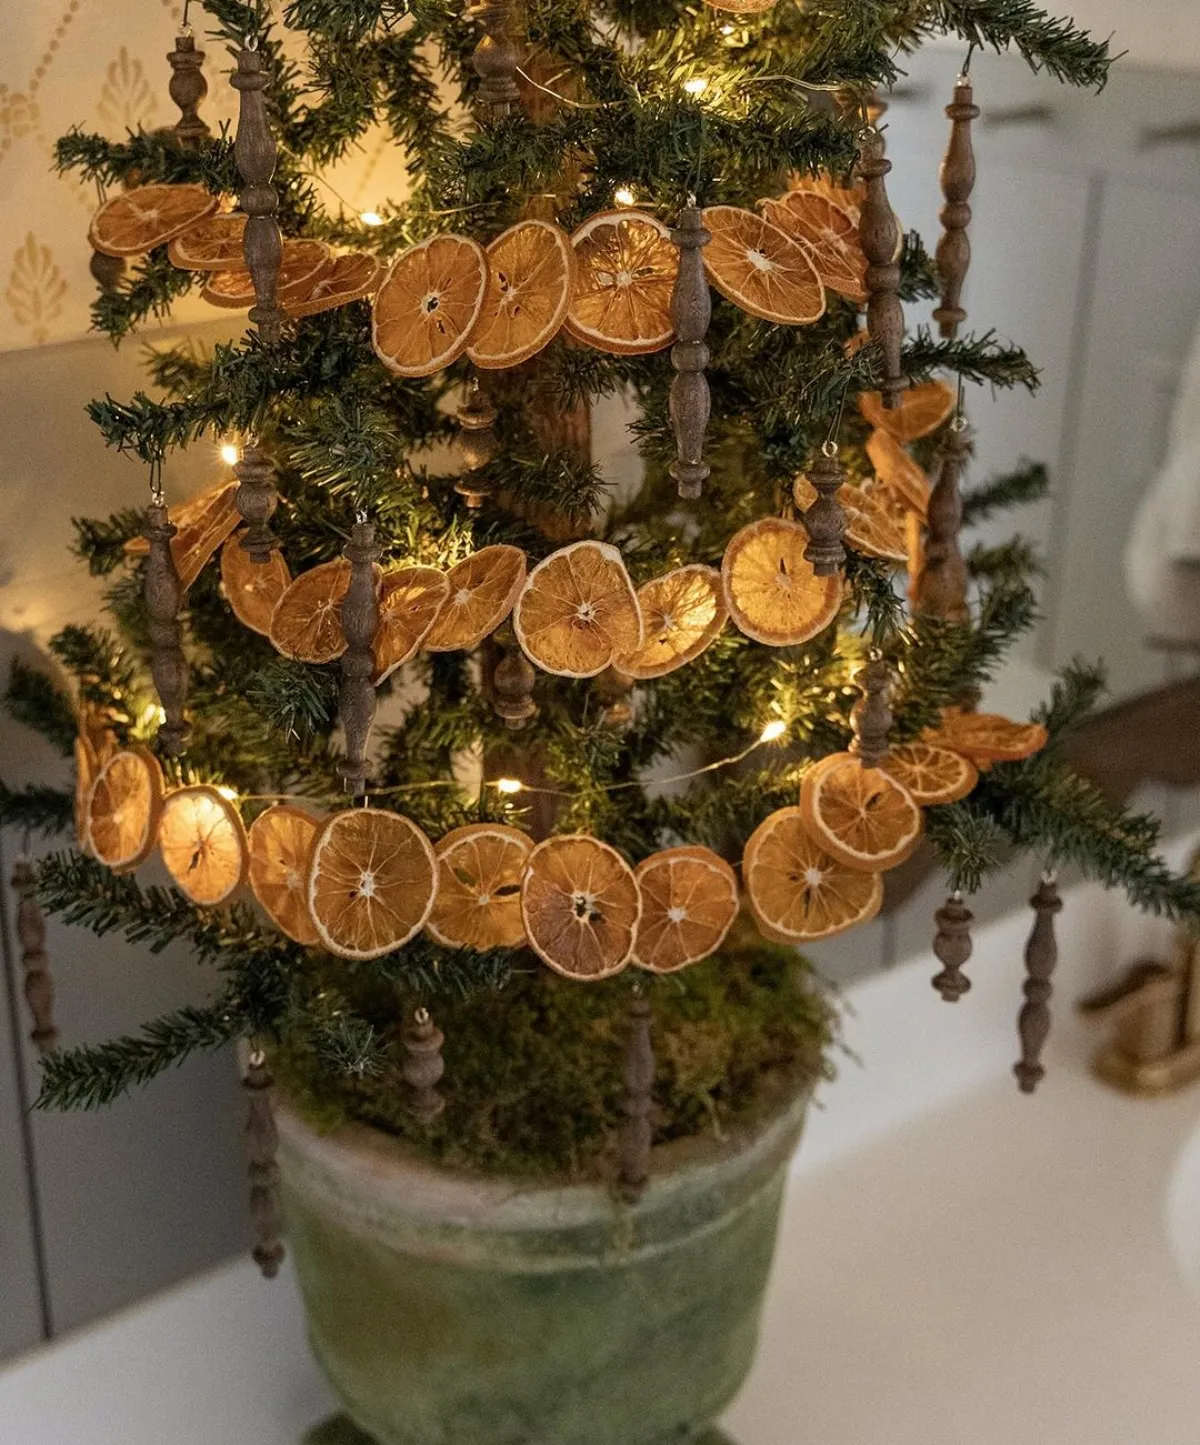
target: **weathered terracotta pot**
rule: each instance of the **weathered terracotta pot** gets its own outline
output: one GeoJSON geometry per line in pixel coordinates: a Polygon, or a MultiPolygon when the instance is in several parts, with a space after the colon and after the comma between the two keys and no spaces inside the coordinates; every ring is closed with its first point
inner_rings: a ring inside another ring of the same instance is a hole
{"type": "Polygon", "coordinates": [[[382,1445],[678,1445],[700,1437],[738,1391],[753,1360],[764,1288],[774,1249],[787,1165],[800,1135],[808,1094],[789,1099],[760,1134],[717,1141],[689,1141],[656,1149],[651,1187],[637,1207],[620,1206],[599,1186],[535,1187],[521,1181],[450,1172],[421,1161],[390,1136],[357,1124],[320,1137],[283,1103],[278,1110],[287,1234],[305,1301],[311,1346],[351,1418],[382,1445]]]}

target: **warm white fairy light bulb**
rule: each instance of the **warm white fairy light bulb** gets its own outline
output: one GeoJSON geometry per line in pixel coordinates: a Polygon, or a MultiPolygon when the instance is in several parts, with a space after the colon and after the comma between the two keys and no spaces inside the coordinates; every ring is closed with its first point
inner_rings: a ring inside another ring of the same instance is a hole
{"type": "Polygon", "coordinates": [[[633,206],[636,201],[636,197],[632,189],[626,186],[616,188],[613,194],[614,202],[619,205],[626,206],[633,206]]]}
{"type": "Polygon", "coordinates": [[[222,798],[229,802],[236,802],[238,797],[237,791],[233,788],[227,785],[219,785],[214,789],[222,798]]]}
{"type": "Polygon", "coordinates": [[[703,77],[693,77],[685,82],[683,88],[689,95],[698,96],[704,92],[707,88],[709,83],[707,79],[703,77]]]}
{"type": "Polygon", "coordinates": [[[384,224],[383,217],[378,213],[372,210],[368,210],[361,213],[359,218],[362,223],[371,227],[376,227],[384,224]]]}
{"type": "Polygon", "coordinates": [[[782,719],[776,718],[767,722],[761,731],[759,741],[763,743],[769,743],[777,740],[783,736],[787,729],[787,723],[782,719]]]}
{"type": "Polygon", "coordinates": [[[235,466],[239,460],[240,454],[238,446],[232,442],[226,441],[221,444],[219,450],[221,459],[227,466],[235,466]]]}
{"type": "Polygon", "coordinates": [[[496,788],[502,793],[512,795],[516,794],[522,791],[524,785],[520,780],[509,777],[502,777],[495,781],[496,788]]]}

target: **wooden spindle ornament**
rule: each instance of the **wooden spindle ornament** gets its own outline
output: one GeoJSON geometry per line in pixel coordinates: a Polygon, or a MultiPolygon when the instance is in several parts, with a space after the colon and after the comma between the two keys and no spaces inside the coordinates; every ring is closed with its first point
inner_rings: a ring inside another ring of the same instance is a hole
{"type": "Polygon", "coordinates": [[[961,479],[972,448],[971,434],[961,415],[953,421],[936,458],[926,520],[926,531],[920,566],[913,588],[914,608],[920,613],[946,621],[963,623],[969,620],[968,593],[968,575],[960,544],[962,521],[961,479]]]}
{"type": "Polygon", "coordinates": [[[89,265],[90,273],[102,292],[110,293],[117,291],[127,269],[126,258],[110,256],[93,249],[89,265]]]}
{"type": "Polygon", "coordinates": [[[476,105],[484,119],[497,120],[507,115],[520,99],[515,73],[521,57],[521,47],[512,32],[514,0],[472,0],[467,9],[467,15],[480,26],[483,33],[473,53],[472,64],[480,83],[476,96],[476,105]]]}
{"type": "Polygon", "coordinates": [[[18,899],[16,918],[16,933],[21,952],[20,959],[24,973],[24,993],[33,1023],[30,1038],[40,1053],[46,1053],[55,1047],[59,1036],[54,1019],[54,985],[45,948],[46,932],[45,918],[37,898],[37,872],[28,859],[19,859],[14,866],[11,882],[18,899]]]}
{"type": "Polygon", "coordinates": [[[177,37],[174,50],[167,55],[172,72],[169,88],[170,97],[181,112],[181,118],[173,128],[173,134],[183,149],[195,149],[210,133],[210,128],[197,112],[208,91],[208,85],[201,69],[206,55],[196,47],[191,26],[184,25],[177,37]]]}
{"type": "Polygon", "coordinates": [[[935,914],[936,931],[933,943],[933,952],[944,968],[930,980],[933,987],[946,1002],[955,1003],[972,988],[971,980],[961,971],[972,955],[973,947],[970,930],[974,915],[964,904],[961,892],[955,890],[935,914]]]}
{"type": "Polygon", "coordinates": [[[239,544],[256,564],[264,564],[270,561],[272,551],[278,547],[278,541],[269,524],[278,504],[274,464],[256,441],[248,441],[233,469],[239,483],[235,496],[235,504],[239,514],[247,524],[239,544]]]}
{"type": "Polygon", "coordinates": [[[152,677],[165,717],[157,733],[168,755],[176,758],[184,752],[191,727],[184,716],[189,684],[189,670],[182,646],[182,625],[179,617],[183,595],[170,544],[177,530],[158,491],[148,509],[145,535],[149,543],[143,592],[148,614],[152,677]]]}
{"type": "Polygon", "coordinates": [[[254,286],[255,302],[248,315],[264,344],[273,345],[280,339],[286,314],[278,298],[278,281],[282,255],[282,238],[277,219],[278,195],[271,183],[277,162],[277,148],[270,126],[263,92],[268,81],[263,69],[263,57],[251,40],[238,54],[237,69],[231,81],[240,94],[239,116],[234,148],[235,160],[244,184],[238,204],[247,217],[243,240],[243,255],[254,286]]]}
{"type": "Polygon", "coordinates": [[[1029,902],[1036,916],[1025,950],[1026,979],[1023,987],[1025,1001],[1017,1020],[1022,1056],[1013,1069],[1022,1093],[1033,1094],[1046,1072],[1040,1058],[1051,1027],[1049,1002],[1053,991],[1052,978],[1058,958],[1054,919],[1062,906],[1054,873],[1043,873],[1038,889],[1029,902]]]}
{"type": "Polygon", "coordinates": [[[876,768],[888,753],[890,730],[893,719],[890,707],[891,672],[881,654],[874,653],[855,679],[863,693],[862,701],[854,708],[852,716],[853,740],[850,748],[860,759],[864,767],[876,768]]]}
{"type": "Polygon", "coordinates": [[[648,1185],[652,1138],[651,1115],[653,1104],[652,1095],[656,1069],[651,1030],[652,1012],[649,1000],[639,993],[631,1001],[628,1017],[628,1029],[623,1072],[625,1092],[622,1107],[623,1116],[618,1137],[618,1193],[625,1202],[632,1204],[640,1200],[648,1185]]]}
{"type": "Polygon", "coordinates": [[[932,313],[943,339],[954,339],[966,317],[961,298],[971,259],[971,248],[968,229],[973,215],[969,201],[977,178],[970,124],[980,116],[980,109],[973,101],[973,88],[968,73],[958,76],[952,103],[946,107],[945,113],[952,123],[948,146],[940,168],[940,182],[945,203],[939,213],[943,229],[936,252],[936,267],[941,287],[940,306],[932,313]]]}
{"type": "Polygon", "coordinates": [[[485,396],[478,375],[473,372],[466,383],[463,401],[457,409],[456,417],[460,427],[459,446],[467,472],[455,482],[455,490],[472,510],[480,508],[495,488],[479,475],[496,456],[500,443],[495,428],[498,412],[485,396]]]}
{"type": "Polygon", "coordinates": [[[704,228],[701,209],[691,199],[681,211],[671,239],[679,253],[679,264],[671,301],[671,314],[676,336],[670,358],[675,372],[669,394],[669,410],[676,442],[676,459],[668,468],[681,498],[697,500],[712,469],[704,462],[704,445],[711,407],[710,389],[705,372],[710,354],[706,342],[712,311],[711,296],[704,270],[702,250],[711,240],[711,233],[704,228]]]}
{"type": "Polygon", "coordinates": [[[280,1200],[280,1176],[277,1161],[278,1135],[271,1103],[272,1080],[263,1052],[255,1051],[250,1056],[242,1085],[247,1097],[245,1132],[248,1156],[249,1202],[255,1237],[252,1255],[264,1278],[271,1279],[276,1276],[285,1253],[282,1241],[282,1214],[280,1200]]]}
{"type": "Polygon", "coordinates": [[[831,441],[825,444],[819,457],[806,474],[818,497],[801,514],[801,519],[810,536],[804,555],[818,577],[835,576],[845,563],[846,555],[843,539],[847,526],[847,515],[836,496],[844,480],[844,471],[838,459],[838,446],[831,441]]]}
{"type": "Polygon", "coordinates": [[[446,1103],[436,1087],[444,1076],[445,1066],[441,1051],[444,1043],[444,1035],[435,1025],[427,1009],[422,1007],[415,1011],[412,1022],[403,1030],[402,1039],[405,1055],[403,1077],[413,1091],[410,1107],[419,1121],[427,1127],[441,1115],[446,1103]]]}
{"type": "Polygon", "coordinates": [[[899,299],[901,232],[887,195],[886,178],[893,166],[885,156],[883,135],[872,126],[863,131],[860,147],[858,172],[867,189],[860,213],[859,233],[861,246],[868,263],[865,275],[867,294],[867,330],[871,341],[881,346],[884,360],[884,373],[880,387],[884,407],[889,410],[898,408],[905,384],[902,368],[902,346],[905,328],[903,310],[899,299]]]}
{"type": "Polygon", "coordinates": [[[346,647],[340,659],[339,719],[344,738],[345,755],[341,768],[345,790],[357,797],[365,792],[368,768],[367,753],[376,710],[376,693],[372,679],[375,667],[373,643],[379,624],[379,584],[375,565],[380,555],[373,524],[360,517],[352,527],[351,538],[342,553],[350,564],[350,582],[341,606],[341,624],[346,647]]]}
{"type": "Polygon", "coordinates": [[[491,690],[494,710],[510,730],[520,730],[537,713],[537,706],[532,697],[537,674],[509,631],[498,640],[504,651],[493,669],[491,690]]]}

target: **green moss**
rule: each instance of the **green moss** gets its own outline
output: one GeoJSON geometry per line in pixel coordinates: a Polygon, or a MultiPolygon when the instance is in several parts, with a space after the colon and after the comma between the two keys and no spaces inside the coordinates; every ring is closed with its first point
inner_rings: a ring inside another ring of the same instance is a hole
{"type": "Polygon", "coordinates": [[[657,1067],[655,1141],[718,1134],[732,1126],[753,1125],[780,1102],[830,1071],[826,1053],[836,1034],[836,1014],[806,965],[793,951],[739,935],[721,953],[672,978],[627,975],[587,986],[563,980],[542,967],[518,970],[507,988],[462,999],[438,998],[435,1020],[445,1034],[445,1112],[428,1132],[414,1121],[407,1107],[409,1091],[400,1074],[403,1055],[395,1019],[408,1017],[420,1000],[408,996],[389,1003],[390,1022],[380,1017],[380,998],[356,993],[353,979],[338,978],[337,989],[354,1013],[370,1020],[387,1039],[385,1066],[363,1077],[332,1071],[314,1052],[292,1039],[273,1056],[278,1079],[310,1121],[324,1129],[354,1118],[394,1133],[434,1160],[485,1172],[577,1180],[609,1174],[620,1112],[626,1008],[633,986],[645,987],[653,1003],[657,1067]]]}

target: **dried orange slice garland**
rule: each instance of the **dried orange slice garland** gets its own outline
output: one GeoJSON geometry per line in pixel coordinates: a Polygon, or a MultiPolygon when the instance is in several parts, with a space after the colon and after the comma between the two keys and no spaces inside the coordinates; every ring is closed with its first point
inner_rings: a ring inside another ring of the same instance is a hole
{"type": "Polygon", "coordinates": [[[323,824],[314,841],[307,881],[309,914],[321,945],[338,956],[360,960],[378,958],[404,945],[426,924],[435,899],[436,862],[432,846],[422,830],[402,815],[380,809],[362,808],[336,813],[323,824]]]}
{"type": "Polygon", "coordinates": [[[616,354],[634,355],[658,351],[670,344],[674,335],[671,313],[671,298],[678,267],[678,255],[670,239],[670,229],[653,217],[637,211],[605,211],[588,219],[570,237],[576,260],[576,277],[565,325],[574,337],[600,350],[616,354]]]}
{"type": "Polygon", "coordinates": [[[88,810],[91,791],[101,766],[95,748],[89,739],[80,732],[74,740],[75,784],[73,799],[73,816],[76,842],[78,850],[85,855],[91,852],[89,836],[90,832],[88,810]]]}
{"type": "MultiPolygon", "coordinates": [[[[320,280],[333,269],[334,262],[329,247],[316,239],[287,238],[283,241],[278,286],[278,299],[285,305],[306,299],[320,280]]],[[[242,267],[212,273],[201,293],[202,298],[215,306],[225,309],[244,309],[253,305],[255,300],[253,282],[248,271],[242,267]]]]}
{"type": "MultiPolygon", "coordinates": [[[[221,481],[179,504],[168,507],[168,518],[179,529],[170,542],[172,557],[182,588],[186,591],[194,582],[207,563],[239,524],[240,520],[236,505],[237,483],[221,481]]],[[[150,546],[145,537],[135,537],[126,543],[124,550],[129,556],[145,556],[150,546]]]]}
{"type": "Polygon", "coordinates": [[[453,829],[436,844],[437,894],[425,931],[443,946],[478,950],[522,945],[526,937],[520,902],[521,882],[533,845],[531,838],[513,827],[497,824],[477,824],[453,829]]]}
{"type": "Polygon", "coordinates": [[[549,838],[531,851],[521,887],[521,911],[530,946],[549,967],[570,979],[596,981],[620,972],[631,958],[642,910],[641,894],[633,871],[614,848],[587,835],[566,835],[549,838]]]}
{"type": "Polygon", "coordinates": [[[245,269],[243,249],[244,234],[247,217],[240,213],[218,213],[206,217],[173,238],[168,247],[168,259],[179,269],[198,271],[235,271],[245,269]]]}
{"type": "Polygon", "coordinates": [[[727,546],[722,563],[723,590],[730,615],[736,626],[746,635],[768,646],[796,645],[811,638],[835,621],[842,598],[841,577],[817,578],[804,556],[809,534],[800,523],[767,517],[740,530],[727,546]]]}
{"type": "Polygon", "coordinates": [[[375,661],[374,682],[381,682],[414,656],[434,624],[449,595],[449,584],[446,574],[435,568],[419,565],[411,565],[387,572],[382,576],[379,593],[379,623],[373,646],[375,661]]]}
{"type": "Polygon", "coordinates": [[[723,629],[728,615],[719,572],[714,568],[696,564],[682,567],[647,583],[638,590],[637,599],[644,623],[644,641],[638,649],[617,656],[613,665],[623,674],[636,680],[649,680],[672,672],[699,656],[723,629]]]}
{"type": "Polygon", "coordinates": [[[299,575],[281,596],[272,614],[269,635],[272,644],[284,655],[301,661],[315,664],[326,663],[340,657],[346,646],[341,624],[341,605],[349,586],[350,564],[340,559],[319,565],[299,575]]]}
{"type": "Polygon", "coordinates": [[[222,547],[220,567],[222,585],[226,597],[237,619],[253,631],[269,636],[274,609],[292,582],[290,571],[279,550],[273,549],[267,562],[255,563],[241,544],[243,533],[239,531],[229,538],[222,547]]]}
{"type": "Polygon", "coordinates": [[[874,427],[883,430],[903,445],[930,435],[948,420],[955,407],[955,391],[943,381],[934,380],[910,387],[901,394],[900,405],[891,411],[884,408],[881,393],[861,393],[858,404],[861,414],[874,427]]]}
{"type": "MultiPolygon", "coordinates": [[[[856,550],[867,555],[900,563],[906,562],[908,555],[906,535],[893,519],[886,508],[871,492],[855,486],[844,486],[837,492],[837,500],[845,513],[846,523],[845,540],[856,550]]],[[[807,478],[802,476],[796,479],[793,489],[797,506],[806,509],[817,500],[817,492],[807,478]]]]}
{"type": "Polygon", "coordinates": [[[118,751],[101,769],[91,789],[87,809],[87,834],[90,850],[97,859],[118,873],[135,868],[148,857],[155,843],[164,790],[162,771],[157,761],[149,751],[139,746],[118,751]]]}
{"type": "Polygon", "coordinates": [[[246,834],[238,810],[212,787],[198,785],[185,787],[168,794],[163,803],[158,828],[159,850],[166,868],[181,891],[194,903],[212,906],[227,900],[244,881],[248,862],[246,834]]]}
{"type": "Polygon", "coordinates": [[[832,937],[876,916],[883,901],[883,888],[879,873],[850,868],[820,846],[809,832],[801,807],[789,807],[774,812],[760,824],[748,840],[743,853],[743,880],[755,919],[763,933],[777,941],[797,943],[832,937]]]}
{"type": "Polygon", "coordinates": [[[813,189],[801,188],[789,192],[779,200],[765,199],[759,203],[766,219],[790,236],[808,247],[814,266],[824,285],[861,305],[866,301],[865,275],[867,263],[860,245],[857,220],[830,198],[813,189]]]}
{"type": "Polygon", "coordinates": [[[939,728],[928,735],[927,740],[959,753],[984,769],[999,761],[1022,761],[1043,749],[1048,741],[1047,729],[1039,723],[1018,723],[998,714],[949,712],[944,713],[939,728]]]}
{"type": "Polygon", "coordinates": [[[488,278],[480,317],[467,347],[468,358],[479,368],[494,369],[518,365],[538,353],[560,330],[571,302],[576,266],[571,239],[560,227],[541,220],[524,220],[503,233],[487,247],[488,278]]]}
{"type": "Polygon", "coordinates": [[[927,516],[930,492],[930,484],[923,469],[896,438],[881,428],[876,428],[869,436],[866,445],[867,454],[881,484],[894,494],[905,507],[923,520],[927,516]]]}
{"type": "Polygon", "coordinates": [[[124,257],[143,255],[168,242],[216,210],[219,199],[198,185],[153,184],[130,189],[112,197],[99,208],[90,225],[88,239],[94,250],[106,255],[124,257]]]}
{"type": "Polygon", "coordinates": [[[426,651],[474,650],[508,618],[525,583],[527,567],[524,551],[516,547],[498,544],[474,553],[453,566],[446,574],[448,595],[425,641],[426,651]]]}
{"type": "Polygon", "coordinates": [[[463,236],[441,234],[415,245],[396,258],[375,295],[372,310],[372,342],[377,355],[390,372],[403,377],[424,377],[441,370],[464,353],[482,310],[488,283],[488,261],[480,244],[463,236]]]}
{"type": "Polygon", "coordinates": [[[882,769],[867,767],[852,752],[834,753],[813,764],[806,772],[801,785],[800,808],[805,826],[818,846],[847,867],[870,872],[884,871],[904,861],[918,844],[922,829],[922,812],[904,787],[882,769]]]}
{"type": "Polygon", "coordinates": [[[968,758],[946,747],[924,741],[891,745],[879,767],[903,786],[920,807],[932,807],[959,801],[972,791],[978,780],[978,770],[968,758]]]}
{"type": "Polygon", "coordinates": [[[291,317],[302,318],[337,308],[373,295],[379,284],[381,273],[379,265],[373,256],[366,253],[354,252],[335,257],[330,268],[317,278],[307,295],[286,301],[286,309],[291,317]]]}
{"type": "Polygon", "coordinates": [[[779,324],[802,325],[817,321],[825,312],[824,287],[806,247],[766,220],[750,211],[728,206],[716,206],[703,211],[704,224],[713,237],[703,251],[704,268],[711,283],[726,298],[750,314],[779,324]]]}
{"type": "Polygon", "coordinates": [[[732,867],[717,855],[704,847],[686,846],[655,853],[638,865],[634,873],[641,895],[642,910],[631,959],[634,964],[654,973],[671,973],[695,963],[712,954],[723,941],[737,915],[739,903],[737,881],[732,867]]]}
{"type": "Polygon", "coordinates": [[[638,650],[644,641],[643,623],[636,596],[619,551],[609,544],[582,540],[552,554],[530,571],[513,612],[513,624],[518,642],[530,661],[549,673],[573,677],[597,676],[619,656],[638,650]]]}
{"type": "Polygon", "coordinates": [[[314,946],[320,938],[308,911],[306,888],[307,875],[314,842],[321,825],[318,819],[300,807],[282,803],[271,806],[255,819],[248,832],[248,880],[254,896],[273,922],[286,937],[303,946],[314,946]]]}

